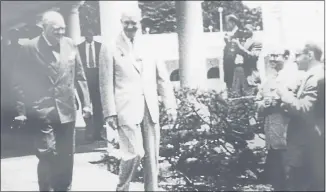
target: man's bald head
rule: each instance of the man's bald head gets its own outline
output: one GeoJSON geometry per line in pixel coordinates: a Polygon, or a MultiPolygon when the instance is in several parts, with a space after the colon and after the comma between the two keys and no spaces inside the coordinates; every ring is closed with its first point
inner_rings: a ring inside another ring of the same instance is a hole
{"type": "Polygon", "coordinates": [[[124,7],[126,8],[122,9],[121,16],[121,20],[131,19],[136,22],[140,22],[142,18],[141,11],[138,7],[134,7],[128,6],[130,7],[124,7]]]}
{"type": "Polygon", "coordinates": [[[42,21],[43,27],[46,27],[46,25],[58,25],[65,26],[65,24],[63,16],[59,13],[55,11],[47,11],[49,12],[45,12],[42,17],[42,21]]]}
{"type": "Polygon", "coordinates": [[[55,44],[59,43],[60,39],[64,36],[65,32],[65,27],[66,29],[65,22],[63,16],[59,13],[55,11],[48,11],[43,14],[42,21],[44,33],[47,39],[51,44],[55,44]]]}
{"type": "Polygon", "coordinates": [[[137,31],[140,27],[140,22],[142,18],[141,15],[141,10],[137,7],[126,7],[122,10],[121,15],[121,21],[124,32],[128,38],[133,39],[137,31]]]}
{"type": "Polygon", "coordinates": [[[270,67],[278,71],[282,70],[283,69],[286,58],[285,56],[286,52],[287,51],[285,47],[281,45],[274,45],[276,46],[272,46],[270,50],[269,50],[267,54],[269,62],[270,67]]]}

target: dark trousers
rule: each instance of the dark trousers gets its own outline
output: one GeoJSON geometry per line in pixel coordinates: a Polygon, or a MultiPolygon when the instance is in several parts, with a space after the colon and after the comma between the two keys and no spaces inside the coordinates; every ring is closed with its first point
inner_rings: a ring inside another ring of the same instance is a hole
{"type": "Polygon", "coordinates": [[[102,132],[104,131],[103,124],[104,126],[104,121],[101,115],[98,115],[98,114],[94,112],[96,110],[93,110],[93,114],[94,113],[91,117],[88,118],[84,118],[84,119],[86,126],[86,136],[87,138],[98,139],[102,136],[102,132]]]}
{"type": "Polygon", "coordinates": [[[324,153],[325,155],[324,141],[324,137],[318,135],[313,133],[306,133],[308,143],[297,145],[293,145],[292,142],[288,142],[288,148],[287,153],[289,157],[288,164],[289,162],[289,171],[288,186],[288,190],[293,191],[325,191],[325,178],[324,174],[325,166],[325,160],[324,153]]]}
{"type": "Polygon", "coordinates": [[[89,137],[96,140],[96,139],[100,139],[104,130],[103,126],[104,124],[104,120],[102,110],[101,102],[99,92],[93,93],[95,92],[91,93],[90,93],[92,101],[93,107],[93,115],[89,118],[84,118],[84,119],[86,126],[86,133],[87,137],[89,137]]]}
{"type": "Polygon", "coordinates": [[[266,160],[266,169],[265,167],[267,181],[270,185],[271,184],[275,191],[285,191],[286,189],[286,175],[285,156],[286,150],[278,149],[269,149],[268,152],[266,160]]]}
{"type": "Polygon", "coordinates": [[[71,122],[63,124],[59,123],[50,124],[38,121],[33,123],[36,133],[36,138],[35,142],[37,151],[36,152],[36,156],[38,157],[39,161],[37,169],[38,177],[39,191],[48,191],[52,190],[57,191],[69,191],[71,187],[73,171],[73,163],[75,143],[75,122],[71,122]]]}
{"type": "Polygon", "coordinates": [[[93,106],[93,116],[90,118],[84,119],[84,120],[86,124],[86,131],[87,135],[88,135],[94,139],[99,139],[101,136],[102,131],[104,131],[103,124],[104,126],[104,122],[103,115],[101,101],[99,90],[99,75],[98,68],[86,68],[86,71],[85,69],[89,89],[91,101],[93,106]]]}

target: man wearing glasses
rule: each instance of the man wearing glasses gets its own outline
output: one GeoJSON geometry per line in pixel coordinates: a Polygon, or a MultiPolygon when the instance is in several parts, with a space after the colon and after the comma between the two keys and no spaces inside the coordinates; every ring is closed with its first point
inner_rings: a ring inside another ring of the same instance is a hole
{"type": "Polygon", "coordinates": [[[321,61],[322,51],[320,47],[313,43],[307,43],[300,52],[296,53],[296,62],[298,65],[299,70],[305,71],[301,84],[295,94],[283,86],[277,88],[277,93],[281,100],[281,106],[291,119],[288,126],[287,139],[286,165],[288,166],[288,184],[289,190],[300,191],[324,191],[324,160],[324,155],[325,151],[324,146],[325,112],[325,88],[324,65],[321,61]]]}
{"type": "Polygon", "coordinates": [[[140,8],[124,10],[121,17],[121,21],[123,30],[116,40],[114,46],[110,52],[101,52],[105,56],[100,61],[100,88],[104,118],[105,120],[112,128],[117,130],[119,135],[119,144],[122,154],[119,172],[119,182],[116,189],[118,191],[129,191],[129,185],[134,176],[141,161],[144,156],[144,165],[145,191],[158,191],[158,166],[160,135],[158,92],[161,97],[171,121],[176,120],[176,103],[171,84],[166,70],[164,64],[156,61],[156,59],[151,57],[151,52],[145,52],[139,47],[145,45],[139,42],[139,37],[136,33],[140,27],[141,15],[140,8]]]}

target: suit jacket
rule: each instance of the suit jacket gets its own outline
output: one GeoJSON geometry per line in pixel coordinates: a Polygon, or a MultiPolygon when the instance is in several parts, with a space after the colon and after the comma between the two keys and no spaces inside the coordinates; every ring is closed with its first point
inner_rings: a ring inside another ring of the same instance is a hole
{"type": "Polygon", "coordinates": [[[289,123],[287,138],[289,149],[309,149],[309,146],[315,146],[316,148],[315,142],[320,143],[316,145],[320,145],[322,142],[324,137],[325,119],[324,113],[325,105],[325,84],[324,69],[323,65],[319,65],[314,67],[307,71],[304,77],[296,95],[290,93],[283,95],[281,99],[284,104],[283,109],[289,113],[291,119],[289,123]]]}
{"type": "Polygon", "coordinates": [[[141,46],[136,37],[134,43],[134,50],[129,45],[123,33],[118,37],[113,47],[108,51],[101,51],[100,55],[103,54],[100,58],[100,91],[101,95],[104,118],[115,115],[118,116],[119,125],[134,124],[138,124],[142,122],[144,115],[145,104],[146,102],[152,121],[155,123],[159,123],[159,107],[158,94],[160,95],[166,108],[176,109],[176,103],[171,82],[170,81],[164,64],[149,56],[149,52],[146,53],[139,48],[141,46]]]}
{"type": "Polygon", "coordinates": [[[84,99],[81,101],[84,106],[91,108],[88,90],[85,75],[77,47],[70,38],[64,37],[60,43],[60,50],[59,61],[56,60],[51,48],[42,35],[31,40],[23,46],[21,56],[15,68],[15,74],[14,78],[16,91],[18,96],[17,107],[18,113],[21,115],[26,115],[28,119],[41,119],[48,123],[58,122],[59,123],[66,123],[75,121],[76,117],[75,90],[75,85],[80,86],[84,99]]]}
{"type": "MultiPolygon", "coordinates": [[[[85,69],[86,67],[87,69],[86,53],[86,41],[83,42],[78,45],[78,47],[82,63],[85,69]]],[[[99,63],[99,55],[102,44],[102,43],[95,41],[94,40],[95,54],[95,60],[97,67],[99,63]]]]}
{"type": "MultiPolygon", "coordinates": [[[[94,109],[94,102],[98,102],[100,104],[99,105],[95,105],[100,107],[101,100],[100,102],[99,85],[99,68],[89,68],[87,67],[86,54],[86,41],[85,41],[78,45],[78,47],[79,51],[81,60],[82,62],[86,77],[90,94],[91,99],[94,109]]],[[[102,45],[102,43],[94,41],[95,53],[95,60],[96,66],[99,66],[99,60],[100,52],[102,45]]],[[[78,87],[77,89],[78,93],[82,92],[81,91],[78,87]]],[[[78,94],[81,95],[83,95],[82,94],[78,94]]]]}

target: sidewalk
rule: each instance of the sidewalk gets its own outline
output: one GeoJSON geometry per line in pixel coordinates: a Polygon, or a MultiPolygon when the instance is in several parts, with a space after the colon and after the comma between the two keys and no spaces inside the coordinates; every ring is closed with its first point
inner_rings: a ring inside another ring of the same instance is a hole
{"type": "MultiPolygon", "coordinates": [[[[74,174],[72,187],[71,191],[114,191],[118,181],[118,176],[107,171],[105,166],[97,165],[93,165],[88,162],[89,161],[99,157],[100,152],[90,152],[88,153],[83,153],[75,154],[74,174]]],[[[18,157],[3,159],[1,161],[1,191],[38,191],[38,187],[36,169],[38,160],[35,156],[32,155],[28,156],[18,157]]],[[[142,183],[132,183],[130,191],[144,191],[142,183]]]]}
{"type": "MultiPolygon", "coordinates": [[[[16,135],[3,133],[5,134],[1,134],[1,191],[38,191],[37,174],[37,166],[38,160],[34,154],[33,156],[33,135],[23,133],[16,135]]],[[[106,166],[102,164],[90,164],[89,161],[98,160],[105,149],[105,142],[97,142],[90,144],[86,144],[84,139],[85,129],[85,124],[79,111],[77,116],[76,129],[76,151],[74,161],[74,171],[72,187],[71,191],[115,191],[118,180],[118,176],[108,171],[106,166]]],[[[144,191],[144,183],[134,182],[130,186],[130,191],[144,191]]]]}

